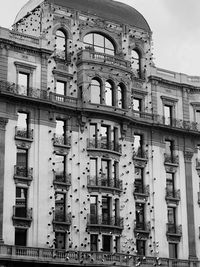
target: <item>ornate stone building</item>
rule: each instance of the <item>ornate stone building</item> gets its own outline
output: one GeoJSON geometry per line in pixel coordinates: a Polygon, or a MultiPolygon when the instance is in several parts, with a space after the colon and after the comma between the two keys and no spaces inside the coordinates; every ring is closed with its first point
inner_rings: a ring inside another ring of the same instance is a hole
{"type": "Polygon", "coordinates": [[[12,30],[0,28],[0,239],[0,266],[52,266],[56,265],[77,266],[135,266],[196,267],[200,266],[200,198],[199,187],[200,165],[200,77],[190,76],[156,68],[152,61],[151,42],[152,32],[144,17],[132,7],[111,0],[30,0],[18,13],[12,30]]]}

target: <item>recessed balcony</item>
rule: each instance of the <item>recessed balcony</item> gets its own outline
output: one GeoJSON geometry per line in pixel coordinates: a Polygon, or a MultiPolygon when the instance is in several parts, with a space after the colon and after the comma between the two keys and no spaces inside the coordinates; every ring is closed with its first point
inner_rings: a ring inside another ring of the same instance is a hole
{"type": "Polygon", "coordinates": [[[177,167],[178,167],[179,163],[179,156],[177,155],[172,155],[165,153],[164,154],[164,164],[167,165],[171,165],[177,167]]]}
{"type": "Polygon", "coordinates": [[[135,200],[143,202],[144,200],[144,202],[148,200],[147,199],[149,196],[149,185],[144,185],[141,183],[139,183],[135,182],[134,185],[134,189],[133,193],[135,200]]]}
{"type": "Polygon", "coordinates": [[[97,64],[98,63],[102,65],[108,65],[113,67],[122,69],[126,69],[126,71],[131,71],[131,65],[130,61],[124,60],[124,59],[117,56],[113,56],[108,54],[98,52],[92,49],[86,49],[79,52],[78,55],[77,65],[79,65],[82,63],[93,63],[97,64]]]}
{"type": "Polygon", "coordinates": [[[72,218],[71,213],[63,213],[63,211],[61,210],[55,210],[53,214],[53,230],[56,231],[64,232],[68,231],[70,226],[72,222],[72,218]]]}
{"type": "Polygon", "coordinates": [[[30,184],[33,179],[33,168],[26,167],[26,166],[15,165],[14,168],[14,179],[16,184],[18,183],[27,184],[25,185],[30,185],[30,184]]]}
{"type": "Polygon", "coordinates": [[[71,174],[62,173],[58,173],[54,171],[54,176],[53,181],[54,187],[55,189],[68,190],[71,185],[71,174]]]}
{"type": "Polygon", "coordinates": [[[122,147],[118,142],[110,141],[110,142],[103,139],[98,140],[96,139],[87,139],[87,150],[100,151],[110,153],[114,153],[120,155],[121,155],[122,151],[122,147]]]}
{"type": "Polygon", "coordinates": [[[105,176],[107,175],[103,175],[99,177],[96,177],[88,176],[87,185],[89,193],[90,192],[96,191],[99,192],[105,192],[118,193],[118,194],[122,192],[123,190],[122,180],[118,179],[112,179],[105,176]]]}
{"type": "Polygon", "coordinates": [[[31,224],[32,220],[32,208],[27,208],[23,205],[15,205],[17,206],[13,206],[13,218],[12,216],[13,221],[13,225],[16,227],[29,228],[31,224]]]}
{"type": "Polygon", "coordinates": [[[111,216],[103,216],[92,214],[88,214],[87,219],[87,228],[88,230],[97,231],[106,231],[106,232],[110,231],[116,233],[120,233],[123,229],[124,227],[123,218],[119,217],[111,216]]]}
{"type": "Polygon", "coordinates": [[[53,145],[58,147],[69,148],[71,147],[71,138],[63,135],[55,134],[54,133],[53,141],[53,145]]]}
{"type": "Polygon", "coordinates": [[[166,233],[168,241],[172,241],[179,242],[181,238],[182,234],[182,225],[177,226],[176,224],[168,223],[166,225],[167,229],[166,233]]]}
{"type": "Polygon", "coordinates": [[[166,193],[165,198],[168,204],[173,204],[178,205],[180,200],[180,190],[172,190],[168,188],[166,188],[166,193]]]}
{"type": "Polygon", "coordinates": [[[134,231],[136,237],[138,238],[142,238],[147,239],[151,231],[151,227],[150,222],[137,222],[136,220],[135,224],[134,231]]]}
{"type": "Polygon", "coordinates": [[[15,138],[16,140],[20,140],[32,142],[33,140],[33,129],[31,130],[24,128],[23,128],[16,126],[15,129],[15,138]]]}

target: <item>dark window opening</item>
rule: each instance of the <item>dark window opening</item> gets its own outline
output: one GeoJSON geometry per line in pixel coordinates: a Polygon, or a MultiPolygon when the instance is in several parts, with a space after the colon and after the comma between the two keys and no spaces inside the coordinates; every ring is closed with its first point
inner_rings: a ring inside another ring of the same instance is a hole
{"type": "Polygon", "coordinates": [[[111,242],[112,238],[111,240],[112,237],[107,235],[103,235],[102,238],[102,251],[107,252],[111,252],[111,242]]]}
{"type": "Polygon", "coordinates": [[[55,235],[55,248],[58,249],[65,249],[66,247],[65,242],[66,244],[65,238],[66,240],[66,235],[67,234],[63,233],[56,232],[55,235]]]}
{"type": "Polygon", "coordinates": [[[66,195],[62,193],[56,193],[55,196],[55,221],[61,222],[65,222],[66,218],[66,195]]]}
{"type": "Polygon", "coordinates": [[[27,230],[25,229],[20,229],[16,228],[15,231],[15,245],[18,246],[26,246],[27,244],[27,230]]]}
{"type": "Polygon", "coordinates": [[[137,238],[136,243],[137,256],[138,255],[145,256],[146,251],[145,250],[146,244],[145,240],[138,240],[137,238]]]}
{"type": "Polygon", "coordinates": [[[96,234],[91,234],[90,237],[90,245],[91,249],[89,250],[97,252],[98,250],[98,235],[96,234]]]}

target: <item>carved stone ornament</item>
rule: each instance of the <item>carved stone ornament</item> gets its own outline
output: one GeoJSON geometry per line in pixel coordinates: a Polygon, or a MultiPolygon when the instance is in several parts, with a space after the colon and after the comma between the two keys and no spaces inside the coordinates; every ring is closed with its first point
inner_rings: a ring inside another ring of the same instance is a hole
{"type": "Polygon", "coordinates": [[[173,166],[167,165],[165,163],[165,168],[166,172],[175,173],[176,173],[177,169],[177,166],[173,166]]]}
{"type": "Polygon", "coordinates": [[[30,142],[24,142],[26,141],[22,142],[24,141],[19,142],[21,141],[16,141],[16,146],[19,148],[26,149],[30,149],[31,147],[31,146],[30,142]]]}
{"type": "Polygon", "coordinates": [[[135,168],[136,167],[141,168],[145,168],[145,167],[147,163],[147,159],[143,159],[135,158],[133,160],[135,168]]]}
{"type": "Polygon", "coordinates": [[[8,121],[8,120],[9,119],[0,117],[0,130],[5,130],[6,125],[8,121]]]}
{"type": "Polygon", "coordinates": [[[193,151],[184,151],[184,158],[186,162],[191,162],[193,155],[194,154],[193,151]]]}

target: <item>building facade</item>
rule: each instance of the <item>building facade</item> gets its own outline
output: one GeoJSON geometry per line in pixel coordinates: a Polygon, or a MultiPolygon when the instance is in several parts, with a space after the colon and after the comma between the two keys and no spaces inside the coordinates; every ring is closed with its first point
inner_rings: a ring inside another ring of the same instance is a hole
{"type": "Polygon", "coordinates": [[[200,77],[177,73],[155,67],[152,58],[152,32],[144,17],[133,8],[121,3],[110,0],[30,0],[18,13],[12,30],[0,28],[0,239],[0,266],[58,265],[91,266],[195,266],[200,266],[200,215],[199,211],[200,199],[199,187],[200,167],[200,77]]]}

